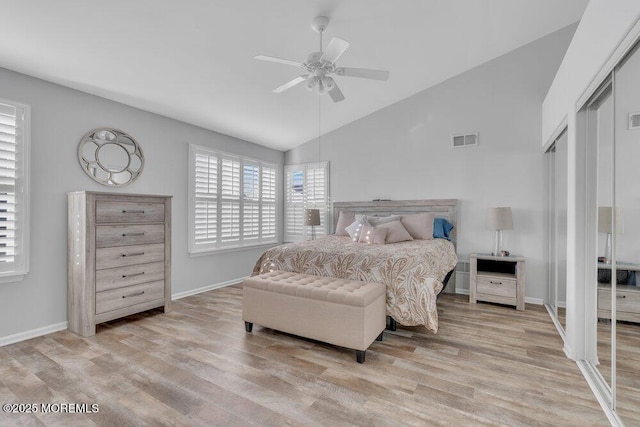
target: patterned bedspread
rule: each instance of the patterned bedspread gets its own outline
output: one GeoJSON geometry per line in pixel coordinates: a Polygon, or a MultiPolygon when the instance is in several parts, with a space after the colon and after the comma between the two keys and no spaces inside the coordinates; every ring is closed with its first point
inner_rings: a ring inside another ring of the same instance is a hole
{"type": "Polygon", "coordinates": [[[438,321],[436,305],[436,297],[442,288],[442,281],[448,272],[458,263],[454,245],[445,239],[419,240],[383,245],[370,245],[352,242],[349,237],[337,236],[328,236],[317,240],[281,245],[267,250],[258,260],[253,271],[254,275],[275,270],[280,270],[353,280],[377,282],[385,284],[387,288],[387,314],[393,317],[398,323],[408,326],[424,325],[429,330],[437,333],[438,321]]]}

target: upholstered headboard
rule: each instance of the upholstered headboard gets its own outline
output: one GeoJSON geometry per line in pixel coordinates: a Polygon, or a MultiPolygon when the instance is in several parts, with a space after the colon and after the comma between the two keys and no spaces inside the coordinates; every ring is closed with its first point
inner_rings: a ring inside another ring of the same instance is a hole
{"type": "Polygon", "coordinates": [[[455,226],[450,236],[453,243],[456,244],[457,230],[457,221],[458,199],[429,199],[427,200],[402,200],[398,201],[390,200],[377,201],[355,202],[333,202],[333,232],[337,223],[338,217],[340,211],[348,211],[370,215],[379,216],[385,216],[393,214],[408,214],[422,212],[435,212],[437,217],[441,217],[445,218],[455,226]]]}

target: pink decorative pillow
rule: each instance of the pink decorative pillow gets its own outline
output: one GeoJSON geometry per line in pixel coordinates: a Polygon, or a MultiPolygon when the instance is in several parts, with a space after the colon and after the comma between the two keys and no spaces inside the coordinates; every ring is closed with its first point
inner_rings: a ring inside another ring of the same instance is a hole
{"type": "Polygon", "coordinates": [[[382,229],[387,229],[386,243],[393,243],[414,240],[409,233],[405,228],[400,221],[392,221],[392,222],[381,224],[376,227],[382,229]]]}
{"type": "Polygon", "coordinates": [[[400,221],[405,228],[414,239],[433,240],[433,225],[435,217],[435,213],[430,212],[428,213],[420,213],[402,216],[400,221]]]}
{"type": "Polygon", "coordinates": [[[347,227],[355,221],[355,212],[340,211],[335,231],[335,235],[347,236],[350,234],[346,231],[346,227],[347,227]]]}
{"type": "Polygon", "coordinates": [[[370,225],[363,225],[358,241],[361,243],[373,244],[380,245],[385,244],[385,239],[389,229],[384,228],[380,228],[374,227],[370,225]]]}

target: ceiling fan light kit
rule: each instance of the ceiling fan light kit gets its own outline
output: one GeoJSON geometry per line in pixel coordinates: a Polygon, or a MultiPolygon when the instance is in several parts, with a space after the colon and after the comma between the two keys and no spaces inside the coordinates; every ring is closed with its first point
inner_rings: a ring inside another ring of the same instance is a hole
{"type": "Polygon", "coordinates": [[[319,16],[312,21],[312,28],[320,34],[319,51],[310,53],[307,57],[305,63],[274,57],[262,55],[254,56],[255,59],[295,66],[307,72],[273,90],[274,93],[280,93],[303,82],[308,90],[315,91],[320,94],[328,93],[334,102],[339,102],[346,99],[331,75],[379,80],[386,81],[389,77],[388,71],[346,67],[336,67],[335,63],[351,44],[347,41],[334,36],[323,52],[322,41],[322,34],[328,25],[329,19],[323,16],[319,16]]]}

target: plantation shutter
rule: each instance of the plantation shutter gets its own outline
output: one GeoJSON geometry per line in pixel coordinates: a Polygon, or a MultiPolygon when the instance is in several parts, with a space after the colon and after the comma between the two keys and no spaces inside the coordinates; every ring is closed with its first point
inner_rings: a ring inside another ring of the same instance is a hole
{"type": "Polygon", "coordinates": [[[241,216],[240,211],[240,160],[228,157],[223,157],[221,163],[221,221],[220,232],[222,244],[232,244],[240,241],[240,220],[241,216]]]}
{"type": "Polygon", "coordinates": [[[260,178],[259,167],[257,164],[243,163],[243,226],[242,235],[244,240],[258,240],[260,237],[260,178]]]}
{"type": "Polygon", "coordinates": [[[218,157],[204,152],[195,152],[195,230],[194,232],[196,245],[215,245],[218,237],[218,157]]]}
{"type": "Polygon", "coordinates": [[[284,240],[290,242],[305,240],[311,237],[311,227],[304,226],[304,212],[306,208],[315,208],[320,210],[321,225],[315,227],[316,236],[319,237],[328,234],[328,225],[327,216],[329,204],[328,193],[328,162],[295,165],[289,165],[285,167],[285,233],[284,240]]]}
{"type": "Polygon", "coordinates": [[[23,106],[0,103],[0,275],[5,276],[27,273],[28,267],[28,223],[27,218],[28,196],[28,170],[27,123],[27,107],[23,106]]]}
{"type": "Polygon", "coordinates": [[[261,222],[261,228],[262,238],[265,240],[275,240],[276,238],[277,219],[276,214],[276,168],[264,165],[262,169],[261,188],[261,199],[262,203],[261,222]]]}
{"type": "Polygon", "coordinates": [[[229,154],[218,152],[190,144],[190,169],[193,179],[190,185],[190,193],[193,201],[190,205],[190,226],[189,249],[191,253],[277,242],[277,165],[246,159],[229,154]]]}

